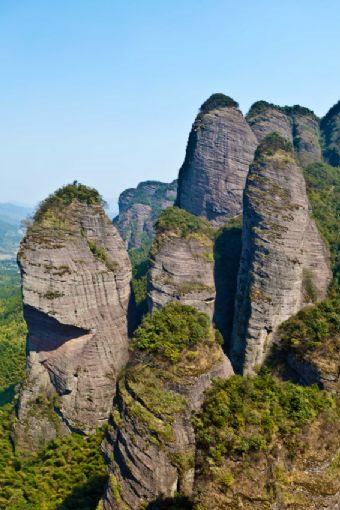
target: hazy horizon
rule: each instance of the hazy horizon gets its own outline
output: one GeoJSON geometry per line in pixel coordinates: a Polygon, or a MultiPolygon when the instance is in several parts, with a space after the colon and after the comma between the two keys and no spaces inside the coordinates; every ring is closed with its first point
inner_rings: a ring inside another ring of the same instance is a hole
{"type": "Polygon", "coordinates": [[[158,2],[154,0],[138,1],[81,0],[52,2],[33,0],[26,2],[3,0],[0,6],[0,58],[2,73],[0,88],[1,119],[0,123],[2,183],[0,191],[0,203],[13,202],[35,205],[60,186],[75,180],[97,188],[104,197],[118,197],[121,191],[149,179],[169,182],[176,178],[184,157],[188,134],[201,103],[214,92],[223,92],[239,102],[245,114],[253,102],[263,99],[281,105],[302,104],[321,116],[340,99],[338,60],[340,40],[337,34],[340,18],[340,4],[334,0],[323,2],[316,0],[297,2],[291,0],[278,4],[268,0],[243,2],[215,0],[158,2]]]}

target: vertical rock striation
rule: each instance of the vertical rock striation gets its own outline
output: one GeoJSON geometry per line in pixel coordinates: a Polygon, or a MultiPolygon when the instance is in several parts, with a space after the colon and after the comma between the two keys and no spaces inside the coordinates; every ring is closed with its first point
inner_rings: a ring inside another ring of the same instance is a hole
{"type": "Polygon", "coordinates": [[[109,483],[102,503],[104,510],[135,510],[139,508],[162,508],[163,500],[177,496],[191,497],[194,479],[195,437],[192,421],[192,413],[201,407],[204,390],[210,386],[212,379],[217,377],[226,378],[234,374],[230,364],[215,339],[215,334],[208,317],[192,308],[173,302],[146,319],[137,332],[134,347],[139,348],[118,386],[116,402],[104,447],[104,451],[109,471],[109,483]],[[174,347],[180,335],[183,344],[174,347]]]}
{"type": "Polygon", "coordinates": [[[268,103],[264,101],[258,101],[252,106],[246,118],[259,143],[270,133],[275,132],[288,140],[293,144],[295,153],[301,165],[304,166],[322,160],[320,140],[320,133],[319,120],[311,110],[297,105],[292,107],[282,107],[268,103]]]}
{"type": "Polygon", "coordinates": [[[333,166],[340,167],[340,101],[332,107],[329,111],[321,120],[321,129],[323,149],[323,154],[326,162],[333,166]]]}
{"type": "Polygon", "coordinates": [[[222,225],[232,218],[240,214],[242,210],[242,196],[249,165],[252,160],[257,143],[254,135],[248,125],[234,100],[222,94],[214,94],[202,105],[191,130],[188,141],[185,160],[179,172],[177,205],[195,215],[205,217],[215,226],[222,225]]]}
{"type": "Polygon", "coordinates": [[[119,235],[103,212],[99,196],[94,190],[76,184],[64,187],[46,200],[35,215],[35,222],[29,228],[20,248],[18,262],[21,270],[24,310],[29,332],[27,341],[28,361],[28,374],[20,398],[15,436],[21,449],[29,449],[61,432],[76,430],[88,433],[92,432],[108,418],[115,391],[115,379],[128,360],[127,315],[130,294],[131,267],[128,256],[119,235]]]}
{"type": "Polygon", "coordinates": [[[153,181],[146,181],[140,183],[137,187],[125,190],[119,197],[119,214],[113,221],[126,244],[128,249],[139,247],[144,239],[152,239],[154,235],[154,230],[153,225],[162,209],[173,206],[176,197],[177,189],[177,180],[169,184],[153,181]]]}
{"type": "Polygon", "coordinates": [[[149,310],[162,308],[167,302],[178,301],[184,304],[190,305],[205,313],[211,318],[213,317],[215,299],[213,237],[212,229],[206,220],[195,217],[183,210],[176,207],[164,210],[156,224],[157,235],[151,253],[151,265],[148,276],[148,294],[149,310]]]}
{"type": "Polygon", "coordinates": [[[325,296],[330,280],[329,256],[310,214],[304,178],[302,172],[294,158],[290,143],[275,133],[266,137],[257,150],[254,163],[250,169],[244,196],[244,206],[242,252],[238,280],[232,340],[232,359],[237,370],[246,373],[254,371],[256,366],[261,366],[272,344],[278,326],[305,305],[320,300],[325,296]]]}

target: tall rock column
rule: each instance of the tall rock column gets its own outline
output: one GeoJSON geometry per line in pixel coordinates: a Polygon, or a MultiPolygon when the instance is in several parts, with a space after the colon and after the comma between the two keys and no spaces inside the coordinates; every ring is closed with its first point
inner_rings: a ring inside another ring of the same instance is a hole
{"type": "Polygon", "coordinates": [[[321,129],[323,150],[323,154],[326,162],[333,166],[338,167],[340,166],[340,101],[334,105],[321,120],[321,129]]]}
{"type": "Polygon", "coordinates": [[[257,143],[255,136],[238,108],[238,104],[232,99],[222,94],[214,94],[201,106],[200,111],[192,127],[187,146],[185,160],[179,172],[178,192],[176,205],[195,215],[205,217],[215,226],[221,225],[242,212],[242,197],[249,166],[252,160],[257,143]]]}
{"type": "Polygon", "coordinates": [[[195,458],[195,436],[192,420],[192,413],[200,408],[204,397],[204,392],[214,378],[227,378],[234,374],[231,365],[216,341],[216,335],[207,316],[191,307],[177,303],[171,303],[147,316],[137,331],[133,342],[134,356],[119,383],[115,405],[104,445],[104,451],[109,473],[109,480],[102,504],[104,510],[136,510],[140,508],[163,508],[163,502],[177,496],[190,497],[193,489],[195,458]]]}
{"type": "Polygon", "coordinates": [[[243,236],[241,260],[239,269],[232,340],[232,360],[237,371],[248,373],[261,366],[270,349],[278,326],[305,305],[316,301],[324,297],[330,281],[329,256],[309,212],[309,206],[303,174],[294,157],[291,144],[276,134],[267,136],[257,150],[255,160],[250,169],[244,197],[243,236]]]}
{"type": "Polygon", "coordinates": [[[74,430],[90,433],[107,420],[115,392],[115,379],[128,360],[127,314],[130,295],[131,268],[127,253],[117,231],[105,215],[97,192],[78,184],[63,187],[43,202],[21,245],[18,260],[21,271],[25,319],[28,326],[27,357],[28,373],[20,397],[15,435],[19,446],[22,450],[38,446],[43,440],[53,438],[60,432],[74,430]]]}
{"type": "Polygon", "coordinates": [[[150,311],[161,308],[166,304],[172,301],[178,301],[184,304],[190,305],[205,313],[211,318],[213,318],[215,298],[213,236],[213,230],[207,221],[202,218],[198,218],[181,209],[175,207],[169,208],[162,212],[156,224],[157,234],[151,252],[150,268],[148,276],[148,302],[150,311]]]}
{"type": "Polygon", "coordinates": [[[262,101],[258,101],[252,105],[246,117],[247,121],[252,129],[259,143],[270,133],[275,132],[292,143],[297,158],[302,166],[306,166],[311,163],[322,161],[319,120],[312,110],[297,105],[290,107],[286,106],[282,107],[262,101]]]}

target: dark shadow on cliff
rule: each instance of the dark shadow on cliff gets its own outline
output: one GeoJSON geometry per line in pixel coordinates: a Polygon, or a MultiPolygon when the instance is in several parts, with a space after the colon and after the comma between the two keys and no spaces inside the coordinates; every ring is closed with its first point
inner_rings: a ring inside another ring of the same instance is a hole
{"type": "Polygon", "coordinates": [[[216,298],[214,316],[214,322],[218,330],[222,333],[224,340],[224,349],[227,355],[230,350],[230,345],[233,322],[235,296],[237,287],[237,275],[240,261],[242,242],[242,219],[238,218],[221,228],[218,232],[216,237],[214,249],[215,263],[214,274],[216,290],[216,298]]]}
{"type": "Polygon", "coordinates": [[[182,497],[174,497],[176,498],[158,499],[148,505],[145,510],[192,510],[193,508],[192,502],[188,498],[182,497]]]}
{"type": "Polygon", "coordinates": [[[107,476],[99,476],[92,478],[82,485],[76,486],[72,491],[70,495],[66,497],[64,501],[57,507],[57,510],[96,510],[99,501],[103,495],[105,486],[107,480],[107,476]]]}
{"type": "Polygon", "coordinates": [[[69,325],[62,324],[57,320],[38,310],[28,305],[24,305],[24,317],[27,323],[28,329],[30,332],[29,336],[30,350],[35,352],[46,351],[53,351],[68,341],[80,337],[89,333],[88,330],[69,325]]]}

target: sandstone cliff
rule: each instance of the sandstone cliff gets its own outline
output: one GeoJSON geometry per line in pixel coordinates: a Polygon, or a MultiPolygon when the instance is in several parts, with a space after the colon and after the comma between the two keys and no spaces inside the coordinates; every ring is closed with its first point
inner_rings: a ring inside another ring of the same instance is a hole
{"type": "Polygon", "coordinates": [[[329,256],[310,214],[304,177],[293,155],[291,144],[276,134],[267,136],[257,150],[254,163],[250,168],[244,199],[242,253],[239,271],[232,340],[232,359],[237,370],[245,373],[254,371],[257,366],[261,366],[270,349],[278,326],[305,305],[320,300],[325,296],[331,277],[329,256]]]}
{"type": "Polygon", "coordinates": [[[202,105],[199,113],[193,125],[188,141],[185,160],[179,172],[177,205],[195,215],[206,217],[213,225],[218,226],[224,224],[230,219],[240,214],[242,210],[242,196],[249,165],[252,160],[257,143],[254,135],[248,125],[234,100],[221,94],[214,94],[202,105]]]}
{"type": "Polygon", "coordinates": [[[310,110],[299,106],[287,107],[282,107],[268,103],[264,101],[259,101],[252,106],[246,118],[254,133],[259,143],[270,133],[275,132],[292,143],[297,157],[301,165],[305,166],[311,163],[322,160],[320,140],[320,134],[319,121],[315,114],[310,110]]]}
{"type": "Polygon", "coordinates": [[[140,183],[137,187],[125,190],[119,197],[119,214],[113,221],[123,239],[126,243],[128,249],[139,247],[144,239],[152,239],[154,234],[153,226],[160,212],[164,209],[173,205],[176,197],[177,189],[177,181],[167,184],[155,181],[146,181],[140,183]]]}
{"type": "Polygon", "coordinates": [[[321,120],[321,127],[323,150],[323,154],[325,159],[327,163],[336,167],[340,166],[340,101],[332,107],[329,111],[321,120]]]}
{"type": "Polygon", "coordinates": [[[213,239],[213,232],[207,221],[196,217],[181,209],[174,207],[163,211],[156,224],[157,235],[151,251],[150,269],[148,275],[148,294],[149,310],[162,308],[167,303],[173,301],[179,301],[184,304],[190,305],[205,313],[211,318],[213,318],[215,297],[213,239]]]}
{"type": "Polygon", "coordinates": [[[127,315],[130,293],[131,269],[129,259],[121,238],[104,213],[97,192],[81,185],[76,184],[62,188],[44,202],[36,214],[34,223],[29,228],[20,248],[18,260],[21,271],[25,319],[29,330],[27,342],[28,366],[27,380],[24,384],[18,408],[18,421],[15,432],[17,442],[21,449],[31,448],[61,432],[76,430],[87,433],[92,432],[108,418],[115,391],[115,380],[128,358],[127,315]]]}
{"type": "Polygon", "coordinates": [[[119,384],[114,411],[104,447],[104,452],[109,468],[109,481],[103,504],[104,510],[135,510],[139,508],[160,508],[162,500],[178,495],[190,497],[193,489],[195,454],[195,436],[192,424],[192,412],[199,408],[203,400],[203,392],[211,383],[211,379],[218,377],[226,378],[233,374],[231,366],[215,339],[215,334],[208,317],[192,308],[178,303],[172,303],[148,316],[137,331],[134,342],[135,356],[119,384]]]}

